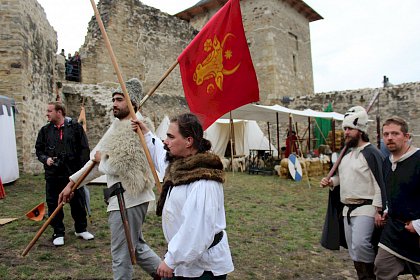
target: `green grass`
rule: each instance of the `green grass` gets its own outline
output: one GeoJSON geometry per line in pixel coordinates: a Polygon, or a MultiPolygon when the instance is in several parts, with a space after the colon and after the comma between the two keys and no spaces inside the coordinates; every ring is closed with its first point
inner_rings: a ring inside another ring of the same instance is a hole
{"type": "MultiPolygon", "coordinates": [[[[309,189],[307,179],[299,183],[274,176],[250,175],[246,173],[228,173],[225,189],[225,201],[227,220],[227,231],[235,267],[235,271],[229,275],[230,279],[356,279],[354,269],[346,251],[328,251],[321,247],[319,242],[322,229],[327,201],[327,190],[318,188],[319,178],[313,178],[309,189]]],[[[89,225],[89,230],[96,235],[93,241],[83,241],[75,237],[69,207],[65,205],[66,245],[55,249],[51,241],[52,229],[48,227],[25,258],[22,253],[46,219],[41,222],[35,222],[24,217],[25,213],[44,200],[45,183],[42,176],[23,175],[15,184],[5,186],[6,198],[0,200],[0,218],[13,217],[20,219],[0,227],[0,279],[112,279],[110,248],[110,239],[107,221],[106,207],[102,198],[102,185],[94,185],[90,187],[93,224],[89,225]]],[[[145,238],[149,244],[159,255],[163,256],[166,246],[161,229],[160,218],[151,212],[147,217],[144,230],[145,238]]],[[[135,272],[135,279],[150,279],[137,265],[135,272]]]]}

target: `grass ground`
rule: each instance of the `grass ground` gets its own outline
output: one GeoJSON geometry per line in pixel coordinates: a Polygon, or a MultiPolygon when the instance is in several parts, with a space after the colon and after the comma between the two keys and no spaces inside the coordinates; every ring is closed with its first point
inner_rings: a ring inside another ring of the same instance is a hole
{"type": "MultiPolygon", "coordinates": [[[[235,271],[229,275],[230,279],[356,279],[354,269],[346,251],[329,251],[321,247],[319,242],[322,229],[327,201],[327,190],[318,188],[319,178],[312,179],[310,189],[306,180],[299,183],[282,179],[276,176],[251,175],[244,173],[228,173],[225,189],[225,199],[228,235],[235,266],[235,271]]],[[[96,235],[93,241],[83,241],[75,237],[69,207],[65,205],[66,245],[55,249],[51,239],[52,231],[49,226],[25,258],[21,254],[45,221],[35,222],[24,217],[25,213],[44,200],[44,180],[42,176],[22,175],[20,179],[13,184],[5,186],[6,198],[0,200],[0,218],[13,217],[20,219],[0,227],[0,279],[112,279],[109,229],[108,231],[106,208],[102,198],[102,185],[94,185],[89,188],[91,192],[92,222],[88,229],[96,235]]],[[[160,218],[151,212],[146,219],[144,234],[149,244],[160,256],[165,253],[165,242],[161,231],[160,218]]],[[[135,272],[135,279],[150,279],[137,265],[135,272]]]]}

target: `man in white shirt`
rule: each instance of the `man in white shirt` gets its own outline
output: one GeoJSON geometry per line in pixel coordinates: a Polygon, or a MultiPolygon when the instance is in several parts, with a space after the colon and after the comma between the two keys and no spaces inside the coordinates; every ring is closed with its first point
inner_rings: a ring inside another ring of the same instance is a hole
{"type": "Polygon", "coordinates": [[[224,179],[223,165],[218,156],[209,152],[211,144],[208,140],[203,138],[203,129],[198,119],[195,115],[187,113],[177,116],[171,120],[167,133],[167,138],[163,143],[140,121],[133,122],[133,129],[137,130],[139,126],[144,134],[149,149],[157,170],[165,173],[163,188],[157,207],[157,214],[162,216],[162,227],[168,246],[167,252],[157,271],[161,277],[177,279],[191,278],[198,279],[226,279],[228,273],[232,272],[234,269],[226,232],[226,223],[224,203],[223,185],[224,179]]]}
{"type": "Polygon", "coordinates": [[[374,271],[375,249],[375,245],[372,241],[375,225],[381,227],[383,221],[381,216],[382,206],[381,188],[383,187],[382,172],[382,155],[380,151],[370,143],[367,134],[368,115],[364,108],[360,106],[356,106],[349,109],[345,115],[342,126],[344,131],[346,145],[349,147],[349,152],[344,156],[338,169],[338,174],[328,180],[328,178],[323,178],[320,183],[322,187],[328,187],[333,188],[340,185],[340,200],[344,205],[342,213],[344,220],[344,229],[345,237],[350,256],[354,262],[354,265],[359,279],[375,279],[374,271]]]}

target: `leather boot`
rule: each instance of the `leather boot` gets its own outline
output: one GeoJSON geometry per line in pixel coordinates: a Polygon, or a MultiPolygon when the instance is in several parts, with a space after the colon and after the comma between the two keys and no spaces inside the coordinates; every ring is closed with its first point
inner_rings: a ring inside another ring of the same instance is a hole
{"type": "Polygon", "coordinates": [[[360,280],[376,280],[376,278],[374,274],[374,264],[372,263],[368,263],[358,262],[354,261],[354,266],[357,272],[358,278],[360,280]]]}

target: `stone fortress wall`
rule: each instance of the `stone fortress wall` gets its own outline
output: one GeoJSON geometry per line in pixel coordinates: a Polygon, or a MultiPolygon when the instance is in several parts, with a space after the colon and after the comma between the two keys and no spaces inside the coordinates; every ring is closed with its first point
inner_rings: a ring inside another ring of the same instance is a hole
{"type": "Polygon", "coordinates": [[[32,172],[32,170],[40,170],[40,164],[36,159],[34,145],[38,131],[42,125],[46,123],[45,113],[47,102],[53,99],[53,85],[55,81],[55,59],[57,48],[57,37],[56,33],[47,20],[45,12],[36,0],[24,0],[10,1],[0,0],[0,95],[4,95],[15,99],[19,113],[16,117],[16,138],[20,169],[25,172],[32,172]]]}
{"type": "MultiPolygon", "coordinates": [[[[57,90],[68,108],[68,116],[77,118],[80,112],[80,105],[84,102],[87,120],[87,134],[92,149],[111,122],[111,92],[117,85],[117,80],[96,22],[92,19],[83,45],[80,50],[82,57],[82,83],[63,81],[63,59],[57,54],[57,34],[48,22],[42,7],[34,0],[20,0],[10,1],[0,0],[0,94],[15,98],[19,112],[16,121],[16,134],[20,170],[27,173],[42,173],[42,166],[36,159],[34,145],[39,128],[46,123],[46,103],[55,100],[57,90]],[[59,90],[55,84],[60,81],[64,86],[59,90]]],[[[242,0],[241,5],[244,25],[261,90],[261,105],[281,104],[284,96],[294,97],[287,106],[291,108],[321,110],[329,101],[333,102],[334,110],[343,114],[350,105],[366,105],[377,89],[365,89],[314,94],[309,35],[309,21],[286,3],[294,0],[281,1],[273,0],[242,0]]],[[[125,80],[135,76],[142,81],[146,92],[150,90],[173,63],[182,51],[217,8],[212,9],[188,22],[146,6],[135,0],[102,0],[98,6],[125,80]]],[[[409,83],[380,89],[380,114],[382,120],[394,114],[407,118],[414,134],[420,134],[418,115],[420,83],[409,83]]],[[[142,112],[153,120],[156,128],[165,115],[171,116],[189,110],[183,95],[179,70],[177,66],[143,107],[142,112]]],[[[375,139],[374,125],[371,125],[371,140],[375,139]]],[[[375,105],[371,115],[373,120],[377,109],[375,105]]],[[[275,144],[275,129],[270,134],[275,144]]],[[[414,136],[414,142],[419,145],[419,138],[414,136]]],[[[285,131],[287,124],[282,124],[281,131],[285,131]]]]}

